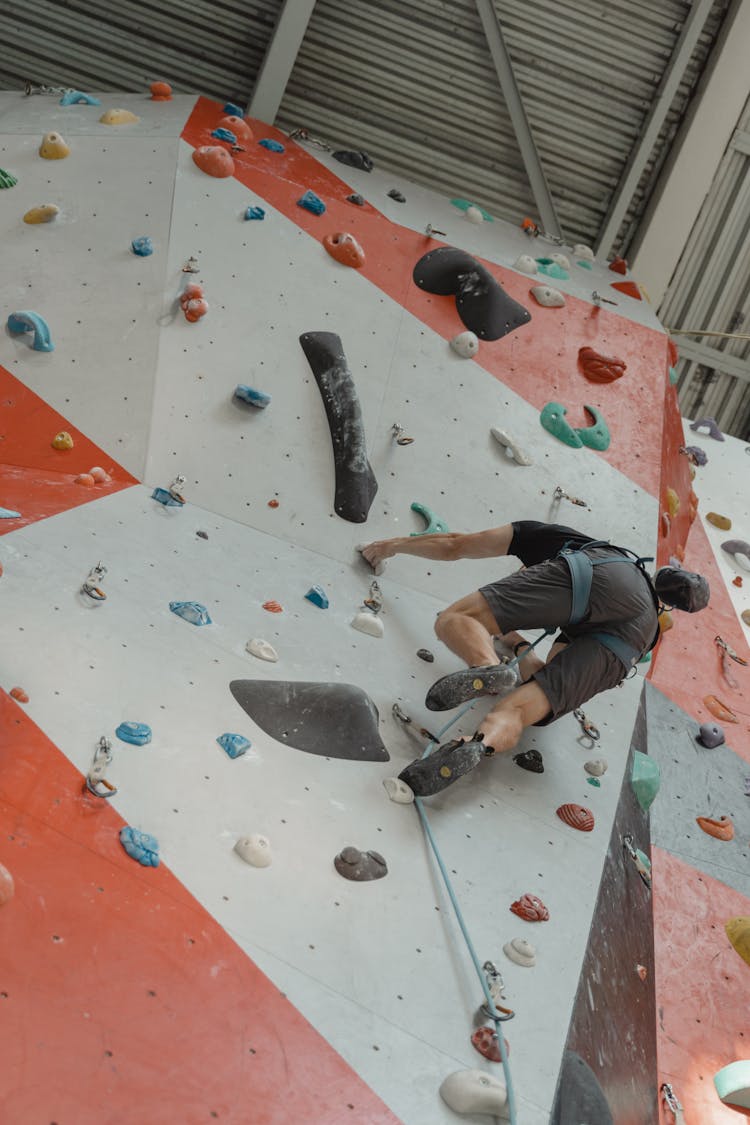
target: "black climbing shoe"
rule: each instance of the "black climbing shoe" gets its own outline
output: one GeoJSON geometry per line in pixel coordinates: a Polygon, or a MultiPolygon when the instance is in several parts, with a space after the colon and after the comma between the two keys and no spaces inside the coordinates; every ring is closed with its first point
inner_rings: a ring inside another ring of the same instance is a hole
{"type": "Polygon", "coordinates": [[[429,690],[426,697],[426,707],[431,710],[439,711],[451,709],[466,701],[486,695],[505,694],[520,684],[516,665],[509,667],[505,664],[463,669],[442,677],[435,682],[429,690]]]}
{"type": "Polygon", "coordinates": [[[477,767],[482,760],[493,753],[492,749],[483,745],[480,735],[468,741],[458,739],[448,742],[426,757],[415,760],[399,774],[399,778],[409,786],[416,796],[424,797],[437,794],[477,767]]]}

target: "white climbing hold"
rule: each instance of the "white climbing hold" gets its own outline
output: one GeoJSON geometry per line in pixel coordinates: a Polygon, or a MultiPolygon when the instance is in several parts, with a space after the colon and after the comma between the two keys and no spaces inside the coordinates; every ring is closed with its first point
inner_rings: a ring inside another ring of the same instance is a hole
{"type": "Polygon", "coordinates": [[[473,358],[477,353],[479,349],[479,342],[477,337],[472,331],[465,331],[455,336],[450,342],[450,347],[461,357],[466,359],[473,358]]]}
{"type": "Polygon", "coordinates": [[[270,662],[278,662],[278,654],[275,649],[270,643],[263,639],[257,638],[253,638],[247,642],[246,647],[247,652],[262,660],[270,662]]]}
{"type": "Polygon", "coordinates": [[[384,561],[379,563],[373,567],[363,555],[362,557],[362,552],[368,544],[357,544],[355,549],[360,555],[366,566],[378,577],[383,574],[386,564],[384,561]]]}
{"type": "Polygon", "coordinates": [[[536,963],[536,951],[534,946],[526,940],[517,938],[507,943],[503,947],[503,951],[510,960],[519,965],[525,967],[533,967],[536,963]]]}
{"type": "Polygon", "coordinates": [[[586,772],[593,776],[597,777],[601,776],[606,772],[608,765],[606,759],[602,758],[587,761],[584,765],[586,772]]]}
{"type": "Polygon", "coordinates": [[[592,248],[584,244],[575,244],[573,247],[573,255],[575,259],[579,259],[587,261],[594,261],[595,256],[592,248]]]}
{"type": "Polygon", "coordinates": [[[269,840],[265,836],[258,834],[240,837],[234,845],[234,850],[247,864],[260,868],[269,866],[272,861],[272,854],[269,840]]]}
{"type": "Polygon", "coordinates": [[[470,222],[477,225],[482,223],[484,219],[482,212],[479,208],[474,205],[470,205],[465,211],[466,219],[470,222]]]}
{"type": "Polygon", "coordinates": [[[506,1085],[498,1078],[478,1069],[467,1069],[454,1072],[447,1077],[440,1086],[440,1094],[443,1100],[454,1112],[464,1114],[475,1113],[499,1116],[505,1108],[507,1103],[506,1085]]]}
{"type": "Polygon", "coordinates": [[[561,307],[565,305],[565,299],[563,294],[557,289],[553,287],[545,285],[539,285],[531,288],[530,292],[534,297],[537,303],[545,307],[561,307]]]}
{"type": "Polygon", "coordinates": [[[491,434],[500,445],[504,447],[508,456],[513,459],[521,466],[529,466],[533,464],[532,460],[518,444],[512,436],[506,431],[497,427],[491,427],[491,434]]]}
{"type": "Polygon", "coordinates": [[[351,623],[352,627],[363,633],[376,637],[382,637],[384,634],[384,626],[380,617],[368,611],[363,611],[356,614],[351,623]]]}
{"type": "Polygon", "coordinates": [[[516,260],[513,265],[513,268],[529,275],[533,275],[537,273],[537,264],[534,258],[529,255],[521,254],[516,260]]]}
{"type": "Polygon", "coordinates": [[[570,262],[566,255],[559,253],[554,253],[550,255],[551,261],[564,270],[570,270],[571,267],[570,262]]]}
{"type": "Polygon", "coordinates": [[[413,803],[415,795],[409,786],[402,780],[396,777],[390,777],[383,780],[383,785],[387,793],[390,800],[396,803],[407,804],[413,803]]]}

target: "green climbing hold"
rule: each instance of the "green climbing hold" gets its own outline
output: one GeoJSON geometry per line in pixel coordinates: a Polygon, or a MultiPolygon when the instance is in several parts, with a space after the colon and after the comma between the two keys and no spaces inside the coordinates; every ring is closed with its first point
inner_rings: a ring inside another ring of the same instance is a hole
{"type": "Polygon", "coordinates": [[[585,405],[585,409],[594,419],[594,425],[586,428],[579,428],[575,431],[579,436],[583,445],[596,450],[604,451],[609,447],[611,439],[608,428],[600,411],[589,405],[585,405]]]}
{"type": "Polygon", "coordinates": [[[566,444],[574,448],[582,448],[583,442],[578,434],[564,418],[568,411],[561,403],[549,402],[543,408],[540,415],[541,425],[550,433],[566,444]]]}
{"type": "Polygon", "coordinates": [[[422,516],[426,523],[426,527],[421,531],[411,533],[412,536],[417,536],[440,533],[448,533],[449,529],[446,523],[442,520],[428,507],[418,502],[413,502],[410,509],[422,516]]]}
{"type": "Polygon", "coordinates": [[[539,272],[547,276],[560,280],[564,280],[569,279],[569,273],[551,258],[537,258],[536,260],[539,272]]]}
{"type": "Polygon", "coordinates": [[[450,201],[453,206],[465,212],[471,207],[475,207],[481,212],[483,220],[489,222],[494,221],[493,216],[476,203],[462,199],[455,198],[450,201]]]}
{"type": "Polygon", "coordinates": [[[646,654],[639,659],[638,663],[643,664],[650,663],[652,655],[651,652],[647,652],[646,654]]]}
{"type": "Polygon", "coordinates": [[[0,168],[0,189],[10,188],[16,185],[18,182],[17,178],[10,173],[0,168]]]}
{"type": "Polygon", "coordinates": [[[638,751],[634,751],[634,756],[631,777],[631,784],[639,804],[644,812],[648,811],[657,795],[660,787],[661,779],[660,769],[657,763],[650,757],[638,751]]]}
{"type": "Polygon", "coordinates": [[[669,380],[671,385],[675,385],[677,382],[679,377],[675,367],[669,367],[669,380]]]}

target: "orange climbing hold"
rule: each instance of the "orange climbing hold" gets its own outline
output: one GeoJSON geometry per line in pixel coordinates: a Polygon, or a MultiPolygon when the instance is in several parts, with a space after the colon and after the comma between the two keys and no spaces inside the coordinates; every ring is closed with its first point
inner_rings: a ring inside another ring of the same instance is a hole
{"type": "Polygon", "coordinates": [[[519,917],[530,922],[540,922],[549,920],[549,912],[542,900],[532,894],[526,893],[518,900],[512,903],[510,910],[519,917]]]}
{"type": "Polygon", "coordinates": [[[627,262],[624,258],[617,256],[609,263],[609,269],[614,272],[624,275],[627,271],[627,262]]]}
{"type": "Polygon", "coordinates": [[[537,235],[541,232],[538,224],[528,217],[525,217],[521,223],[521,229],[526,233],[532,235],[537,235]]]}
{"type": "Polygon", "coordinates": [[[279,508],[279,500],[274,498],[268,501],[268,507],[274,509],[279,508]]]}
{"type": "Polygon", "coordinates": [[[275,613],[279,613],[283,612],[283,607],[277,601],[273,600],[269,600],[263,604],[262,608],[269,612],[275,613]]]}
{"type": "Polygon", "coordinates": [[[675,557],[681,562],[683,562],[685,557],[685,549],[683,545],[679,545],[675,548],[674,553],[675,557]]]}
{"type": "Polygon", "coordinates": [[[82,473],[75,477],[75,483],[87,487],[94,487],[95,483],[96,483],[94,477],[89,473],[82,473]]]}
{"type": "Polygon", "coordinates": [[[707,834],[721,841],[731,841],[734,837],[734,827],[731,817],[724,815],[716,819],[707,817],[697,817],[696,822],[701,829],[707,834]]]}
{"type": "Polygon", "coordinates": [[[589,832],[593,830],[595,822],[594,816],[588,808],[574,803],[566,803],[557,808],[556,812],[559,818],[572,827],[580,831],[589,832]]]}
{"type": "Polygon", "coordinates": [[[582,372],[586,378],[593,382],[600,383],[610,383],[623,376],[626,370],[626,364],[618,358],[597,353],[593,348],[587,347],[579,348],[578,359],[582,372]]]}
{"type": "Polygon", "coordinates": [[[151,100],[160,101],[167,101],[172,99],[172,89],[170,85],[165,82],[158,81],[151,84],[150,88],[151,100]]]}
{"type": "Polygon", "coordinates": [[[635,282],[627,280],[629,281],[617,282],[612,283],[611,287],[616,290],[634,299],[641,300],[642,296],[639,286],[635,282]]]}
{"type": "Polygon", "coordinates": [[[197,283],[190,283],[185,288],[180,296],[180,304],[187,320],[192,323],[200,319],[207,313],[209,306],[204,297],[202,286],[197,283]]]}
{"type": "Polygon", "coordinates": [[[218,127],[226,129],[232,132],[237,139],[237,143],[251,143],[254,139],[254,135],[251,128],[245,120],[239,117],[230,115],[222,118],[218,123],[218,127]]]}
{"type": "Polygon", "coordinates": [[[206,174],[216,178],[226,178],[234,175],[235,167],[232,157],[227,150],[218,146],[201,146],[194,150],[192,158],[195,164],[206,174]]]}
{"type": "Polygon", "coordinates": [[[10,696],[18,702],[23,703],[29,703],[29,697],[23,688],[16,686],[9,691],[10,696]]]}
{"type": "Polygon", "coordinates": [[[743,581],[742,577],[738,575],[733,580],[733,584],[738,587],[742,587],[743,583],[743,581]]]}
{"type": "Polygon", "coordinates": [[[65,431],[61,431],[52,439],[52,447],[59,450],[69,450],[73,448],[74,444],[73,440],[70,434],[65,431]]]}
{"type": "Polygon", "coordinates": [[[4,905],[11,900],[14,894],[14,880],[9,870],[0,863],[0,906],[4,905]]]}
{"type": "Polygon", "coordinates": [[[90,468],[89,473],[96,483],[101,483],[110,482],[112,478],[104,469],[98,466],[90,468]]]}
{"type": "Polygon", "coordinates": [[[365,255],[363,250],[352,234],[345,232],[337,232],[323,237],[323,245],[329,255],[341,264],[356,269],[362,268],[365,262],[365,255]]]}
{"type": "Polygon", "coordinates": [[[739,723],[737,716],[731,709],[724,704],[714,695],[710,694],[703,698],[703,705],[718,719],[724,722],[739,723]]]}

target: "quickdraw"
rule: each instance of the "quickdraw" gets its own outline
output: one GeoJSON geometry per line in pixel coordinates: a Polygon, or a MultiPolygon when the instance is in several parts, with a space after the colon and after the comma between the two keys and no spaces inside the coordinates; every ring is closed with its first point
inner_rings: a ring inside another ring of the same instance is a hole
{"type": "Polygon", "coordinates": [[[586,507],[588,506],[586,501],[572,496],[563,490],[561,486],[557,485],[553,495],[553,502],[558,503],[560,500],[565,499],[577,506],[586,507]]]}
{"type": "Polygon", "coordinates": [[[412,437],[406,435],[403,427],[395,421],[392,426],[392,434],[393,438],[399,446],[406,446],[413,443],[415,439],[412,437]]]}
{"type": "Polygon", "coordinates": [[[107,599],[107,595],[98,584],[107,572],[106,566],[99,562],[91,570],[80,588],[80,592],[95,602],[101,602],[107,599]]]}
{"type": "Polygon", "coordinates": [[[584,737],[589,739],[592,747],[596,742],[600,740],[600,733],[598,729],[592,721],[591,722],[580,707],[573,712],[574,717],[579,723],[582,729],[582,735],[580,735],[578,740],[582,741],[584,737]]]}
{"type": "Polygon", "coordinates": [[[492,1011],[488,1002],[483,1003],[477,1011],[477,1019],[486,1020],[492,1020],[505,1023],[515,1017],[515,1012],[511,1009],[501,1005],[500,1001],[505,999],[503,978],[493,962],[487,960],[482,967],[486,977],[487,985],[495,1010],[492,1011]]]}
{"type": "Polygon", "coordinates": [[[102,799],[109,799],[117,793],[117,788],[104,778],[105,770],[112,761],[111,744],[106,737],[102,735],[95,751],[92,765],[85,779],[84,790],[102,799]]]}
{"type": "Polygon", "coordinates": [[[647,889],[651,890],[651,879],[650,864],[647,857],[640,850],[635,848],[632,834],[626,834],[622,839],[623,846],[627,852],[635,867],[639,876],[647,889]]]}

